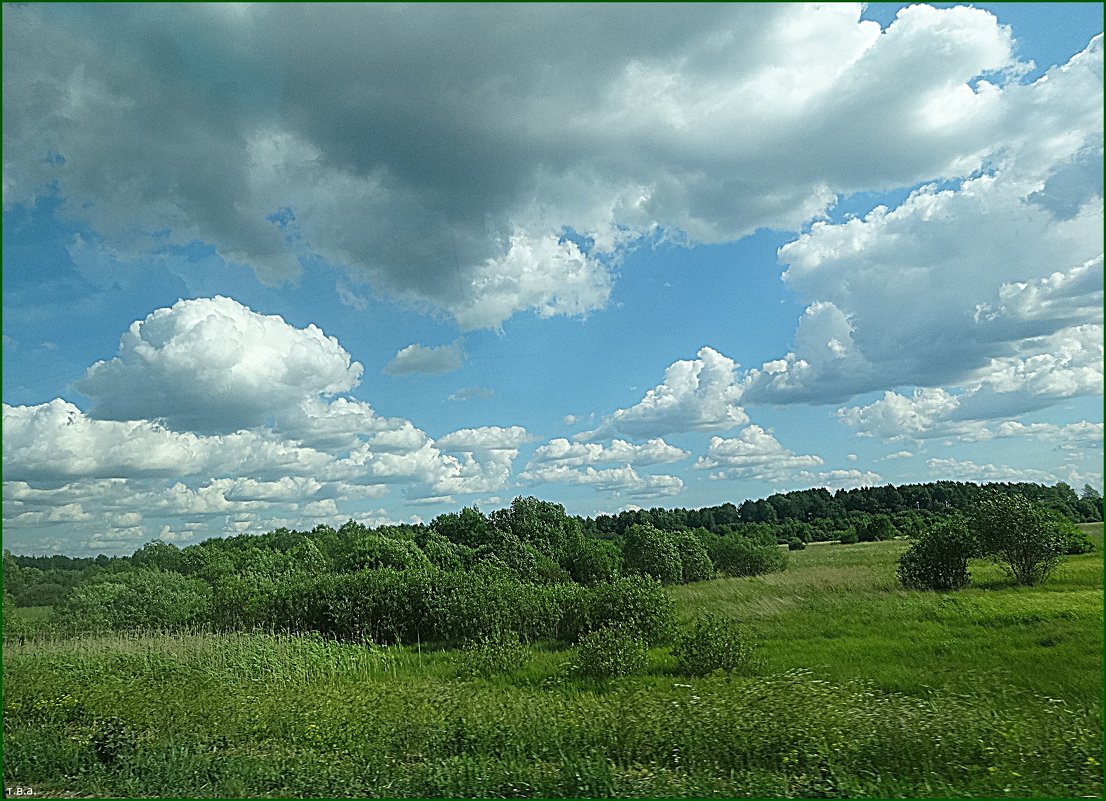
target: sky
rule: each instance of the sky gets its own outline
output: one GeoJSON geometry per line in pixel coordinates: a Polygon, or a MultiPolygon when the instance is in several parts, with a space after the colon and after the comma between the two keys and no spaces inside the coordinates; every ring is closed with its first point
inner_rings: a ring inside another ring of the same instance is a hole
{"type": "Polygon", "coordinates": [[[125,554],[156,538],[183,546],[209,537],[329,524],[419,522],[472,504],[487,512],[531,494],[586,516],[642,507],[702,507],[811,487],[844,488],[941,480],[1103,484],[1103,4],[955,4],[269,5],[3,5],[3,536],[13,553],[125,554]]]}

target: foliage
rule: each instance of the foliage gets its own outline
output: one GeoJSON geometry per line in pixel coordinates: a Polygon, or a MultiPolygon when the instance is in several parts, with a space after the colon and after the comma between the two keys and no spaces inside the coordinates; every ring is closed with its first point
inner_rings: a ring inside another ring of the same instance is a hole
{"type": "Polygon", "coordinates": [[[691,676],[705,676],[716,670],[729,671],[740,669],[747,664],[752,653],[752,647],[740,632],[733,621],[711,612],[707,612],[696,619],[691,629],[679,638],[672,651],[681,672],[691,676]]]}
{"type": "Polygon", "coordinates": [[[891,539],[898,533],[890,517],[885,514],[876,514],[860,525],[857,531],[857,540],[863,542],[882,541],[891,539]]]}
{"type": "Polygon", "coordinates": [[[804,550],[807,546],[803,540],[797,537],[791,537],[787,543],[789,551],[793,551],[804,550]]]}
{"type": "Polygon", "coordinates": [[[741,537],[735,536],[722,537],[716,542],[711,555],[718,570],[726,575],[735,577],[750,576],[782,571],[786,569],[788,553],[775,545],[757,545],[741,537]]]}
{"type": "Polygon", "coordinates": [[[664,584],[680,583],[683,577],[683,567],[679,548],[671,535],[650,525],[634,524],[626,530],[623,552],[624,568],[628,574],[651,577],[664,584]]]}
{"type": "Polygon", "coordinates": [[[488,677],[499,674],[509,673],[525,666],[526,658],[526,651],[515,632],[493,632],[465,645],[462,653],[461,673],[473,677],[488,677]]]}
{"type": "Polygon", "coordinates": [[[1081,529],[1068,519],[1054,514],[1053,518],[1063,542],[1063,554],[1068,555],[1075,555],[1093,552],[1095,546],[1090,537],[1081,529]]]}
{"type": "Polygon", "coordinates": [[[202,622],[208,618],[211,601],[211,587],[202,581],[154,568],[144,568],[124,573],[100,575],[77,587],[59,610],[59,619],[67,626],[77,630],[101,631],[134,628],[177,628],[202,622]]]}
{"type": "Polygon", "coordinates": [[[855,528],[850,527],[841,531],[839,537],[839,542],[842,544],[856,544],[859,540],[859,535],[855,528]]]}
{"type": "Polygon", "coordinates": [[[1057,566],[1066,548],[1065,534],[1059,519],[1054,513],[1022,496],[993,494],[982,499],[973,513],[972,522],[982,553],[1004,566],[1016,583],[1031,586],[1044,581],[1057,566]]]}
{"type": "Polygon", "coordinates": [[[615,580],[622,572],[622,556],[617,544],[610,541],[581,536],[569,546],[565,559],[569,573],[573,581],[587,585],[615,580]]]}
{"type": "Polygon", "coordinates": [[[897,574],[900,581],[907,588],[927,590],[951,590],[960,589],[968,585],[970,578],[967,568],[967,560],[976,553],[978,547],[971,534],[964,519],[958,516],[949,518],[931,528],[916,540],[900,559],[897,574]]]}
{"type": "Polygon", "coordinates": [[[713,578],[715,571],[714,565],[700,537],[693,532],[681,531],[671,535],[677,548],[681,564],[681,580],[683,584],[706,580],[713,578]]]}
{"type": "Polygon", "coordinates": [[[640,672],[645,668],[647,661],[647,643],[631,630],[617,626],[608,626],[588,633],[581,637],[578,646],[575,670],[579,675],[591,678],[606,679],[629,675],[640,672]]]}
{"type": "Polygon", "coordinates": [[[631,631],[652,645],[664,641],[671,635],[675,620],[675,606],[671,597],[657,581],[644,577],[626,577],[610,583],[601,583],[587,589],[580,599],[581,603],[575,608],[572,621],[566,621],[566,630],[577,634],[618,626],[631,631]]]}

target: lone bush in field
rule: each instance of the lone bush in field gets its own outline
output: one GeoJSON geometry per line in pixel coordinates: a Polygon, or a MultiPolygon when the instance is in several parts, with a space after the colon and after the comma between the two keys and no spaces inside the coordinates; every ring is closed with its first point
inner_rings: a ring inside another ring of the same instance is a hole
{"type": "Polygon", "coordinates": [[[917,539],[899,560],[898,575],[900,582],[907,588],[929,590],[955,590],[967,586],[970,580],[967,568],[967,559],[976,554],[977,546],[969,531],[963,518],[955,517],[940,522],[917,539]]]}
{"type": "Polygon", "coordinates": [[[692,676],[705,676],[716,670],[729,671],[739,669],[747,664],[752,654],[752,647],[743,637],[734,623],[714,613],[708,612],[696,620],[691,630],[681,637],[672,651],[682,673],[692,676]]]}
{"type": "Polygon", "coordinates": [[[850,528],[843,530],[840,535],[839,540],[840,544],[856,544],[859,540],[859,536],[855,528],[850,527],[850,528]]]}
{"type": "Polygon", "coordinates": [[[634,632],[621,627],[613,626],[590,632],[581,637],[578,648],[576,672],[580,675],[592,678],[605,679],[628,675],[642,671],[647,663],[647,646],[644,640],[634,632]]]}
{"type": "Polygon", "coordinates": [[[789,551],[803,550],[807,547],[804,541],[797,537],[791,537],[787,543],[789,551]]]}
{"type": "Polygon", "coordinates": [[[974,512],[972,520],[982,553],[1004,566],[1017,584],[1033,586],[1045,580],[1056,567],[1066,549],[1066,540],[1062,521],[1055,514],[1020,495],[1002,495],[994,494],[981,500],[974,512]]]}

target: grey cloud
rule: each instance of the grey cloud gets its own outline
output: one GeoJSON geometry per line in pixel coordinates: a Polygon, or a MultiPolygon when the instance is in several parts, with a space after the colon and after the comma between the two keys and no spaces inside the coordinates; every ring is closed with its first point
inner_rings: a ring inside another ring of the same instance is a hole
{"type": "Polygon", "coordinates": [[[461,369],[465,360],[465,354],[459,339],[449,345],[439,346],[423,346],[417,342],[400,349],[383,370],[385,374],[395,376],[414,374],[438,374],[451,372],[461,369]]]}
{"type": "Polygon", "coordinates": [[[507,6],[261,5],[244,7],[210,6],[4,6],[4,203],[27,203],[56,185],[67,216],[89,224],[110,252],[125,256],[198,240],[212,244],[224,259],[249,264],[269,283],[296,279],[303,254],[319,254],[380,294],[427,310],[446,310],[462,328],[495,327],[520,310],[580,316],[607,304],[613,267],[628,243],[658,228],[689,241],[729,242],[763,227],[796,230],[844,193],[895,187],[933,178],[962,176],[978,167],[996,139],[993,96],[966,87],[979,74],[1013,67],[1010,36],[985,11],[908,8],[886,32],[859,19],[860,5],[511,5],[507,6]],[[561,236],[568,227],[595,243],[581,251],[561,236]],[[918,111],[945,99],[939,126],[918,111]],[[287,208],[281,226],[268,218],[287,208]],[[150,237],[169,228],[166,242],[150,237]]]}

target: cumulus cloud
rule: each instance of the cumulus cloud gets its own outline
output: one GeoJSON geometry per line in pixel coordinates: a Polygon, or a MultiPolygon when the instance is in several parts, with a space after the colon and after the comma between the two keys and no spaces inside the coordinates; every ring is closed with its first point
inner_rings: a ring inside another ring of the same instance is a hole
{"type": "Polygon", "coordinates": [[[604,419],[595,430],[576,435],[577,440],[598,439],[615,433],[640,439],[687,431],[716,431],[730,429],[747,422],[748,418],[740,404],[742,391],[735,374],[738,365],[731,359],[708,346],[698,350],[696,359],[676,361],[666,369],[663,382],[646,393],[642,400],[630,408],[619,409],[604,419]]]}
{"type": "MultiPolygon", "coordinates": [[[[1010,83],[1001,89],[981,83],[974,96],[1000,123],[987,159],[976,174],[920,187],[895,209],[880,206],[865,215],[838,223],[822,221],[778,251],[787,285],[810,304],[798,327],[792,352],[768,362],[747,376],[746,402],[838,402],[867,391],[903,385],[934,387],[1001,379],[1003,370],[1039,356],[1041,385],[1052,368],[1043,341],[1102,325],[1102,36],[1081,53],[1031,84],[1010,83]]],[[[1095,390],[1090,377],[1071,385],[1070,394],[1095,390]]],[[[1028,386],[1004,392],[1042,396],[1041,390],[1028,386]]]]}
{"type": "Polygon", "coordinates": [[[953,458],[932,458],[927,461],[927,466],[931,474],[942,479],[981,483],[995,481],[1054,483],[1059,480],[1054,474],[1035,469],[1014,468],[1004,465],[997,466],[992,464],[979,465],[972,461],[953,458]]]}
{"type": "Polygon", "coordinates": [[[681,461],[689,456],[688,452],[664,442],[661,438],[651,439],[641,445],[635,445],[624,440],[613,439],[608,447],[600,443],[571,442],[563,438],[556,438],[536,449],[531,459],[531,465],[552,464],[573,467],[609,463],[621,463],[640,466],[681,461]]]}
{"type": "Polygon", "coordinates": [[[699,458],[695,464],[695,469],[714,470],[712,478],[750,479],[777,482],[789,480],[796,472],[822,465],[824,460],[815,455],[797,455],[783,447],[770,432],[754,424],[741,431],[737,437],[728,439],[715,436],[711,438],[706,455],[699,458]]]}
{"type": "Polygon", "coordinates": [[[677,495],[684,488],[684,482],[679,477],[668,475],[640,475],[631,465],[609,468],[596,468],[589,465],[581,468],[555,464],[532,464],[518,477],[533,484],[562,484],[590,486],[598,491],[610,493],[614,497],[650,498],[677,495]]]}
{"type": "MultiPolygon", "coordinates": [[[[727,242],[764,228],[796,230],[831,207],[837,195],[914,185],[920,181],[969,175],[1010,142],[998,129],[1018,111],[1031,127],[1052,112],[1018,99],[1012,34],[984,10],[906,7],[886,31],[861,17],[861,4],[813,4],[596,7],[579,16],[556,6],[516,6],[475,14],[472,9],[333,5],[313,9],[259,4],[229,15],[219,7],[115,6],[97,12],[36,6],[4,6],[4,203],[10,208],[56,191],[63,216],[88,225],[106,250],[122,259],[202,240],[228,261],[248,264],[267,282],[293,281],[313,255],[340,266],[375,292],[419,307],[445,310],[464,328],[494,327],[526,308],[540,315],[580,315],[607,304],[613,271],[627,248],[656,232],[680,242],[727,242]]],[[[1063,210],[1079,171],[1036,188],[1041,203],[1063,210]]],[[[344,302],[358,303],[342,284],[344,302]]]]}
{"type": "Polygon", "coordinates": [[[449,345],[424,347],[417,342],[400,349],[383,370],[384,374],[396,376],[414,374],[438,374],[451,372],[461,369],[466,357],[460,338],[449,345]]]}
{"type": "Polygon", "coordinates": [[[92,400],[91,417],[119,421],[160,420],[172,429],[209,433],[224,433],[255,427],[319,397],[348,391],[358,384],[363,369],[338,343],[313,324],[297,329],[275,315],[261,315],[230,298],[220,296],[179,301],[171,307],[159,309],[132,325],[122,337],[115,358],[95,363],[75,387],[92,400]]]}
{"type": "Polygon", "coordinates": [[[938,388],[915,388],[910,396],[887,390],[882,398],[866,406],[845,407],[838,410],[838,416],[864,436],[876,436],[891,440],[957,437],[968,440],[993,437],[988,421],[1005,420],[1052,404],[1061,399],[1082,395],[1101,395],[1103,390],[1103,329],[1101,325],[1085,325],[1066,329],[1049,336],[1024,341],[1018,345],[1015,355],[990,360],[987,366],[969,375],[962,390],[954,391],[938,388]]]}

